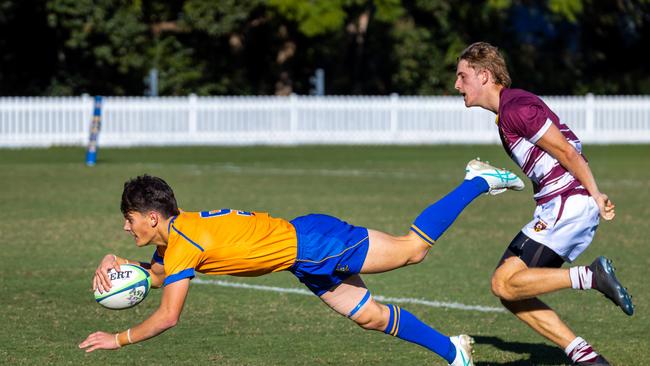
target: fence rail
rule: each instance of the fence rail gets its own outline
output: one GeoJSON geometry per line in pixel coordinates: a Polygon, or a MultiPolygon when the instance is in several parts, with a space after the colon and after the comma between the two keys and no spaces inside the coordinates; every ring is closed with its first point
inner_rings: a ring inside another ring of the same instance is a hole
{"type": "MultiPolygon", "coordinates": [[[[99,139],[99,146],[182,145],[326,144],[420,144],[465,143],[495,144],[499,142],[492,113],[478,108],[466,109],[461,97],[421,97],[385,96],[369,97],[347,96],[317,97],[300,96],[280,97],[261,96],[255,97],[199,97],[192,95],[186,97],[105,97],[102,115],[102,129],[99,139]]],[[[61,145],[87,145],[94,98],[83,96],[62,98],[0,98],[0,147],[27,147],[61,145]]],[[[585,143],[650,143],[650,96],[588,96],[551,96],[542,98],[576,133],[585,143]]]]}

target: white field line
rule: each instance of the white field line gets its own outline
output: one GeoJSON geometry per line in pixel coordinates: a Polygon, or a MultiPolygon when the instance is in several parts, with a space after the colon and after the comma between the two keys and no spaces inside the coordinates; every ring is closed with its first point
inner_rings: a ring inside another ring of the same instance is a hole
{"type": "MultiPolygon", "coordinates": [[[[506,312],[503,308],[475,305],[470,305],[454,302],[444,302],[413,298],[405,298],[387,297],[379,295],[372,295],[377,301],[401,304],[416,304],[430,307],[483,312],[506,312]]],[[[305,289],[295,288],[288,288],[240,283],[218,280],[208,280],[199,278],[195,278],[192,282],[198,284],[216,285],[216,286],[236,288],[272,292],[314,296],[313,293],[305,289]]]]}
{"type": "MultiPolygon", "coordinates": [[[[307,169],[287,167],[257,166],[243,166],[228,163],[224,164],[210,164],[206,165],[190,164],[183,165],[183,167],[188,168],[192,174],[200,175],[207,172],[211,173],[218,171],[234,174],[251,175],[299,176],[321,176],[344,177],[361,177],[384,178],[398,178],[409,179],[430,178],[436,175],[433,171],[429,172],[384,171],[378,170],[352,169],[307,169]]],[[[462,169],[459,169],[459,177],[461,177],[462,169]]]]}

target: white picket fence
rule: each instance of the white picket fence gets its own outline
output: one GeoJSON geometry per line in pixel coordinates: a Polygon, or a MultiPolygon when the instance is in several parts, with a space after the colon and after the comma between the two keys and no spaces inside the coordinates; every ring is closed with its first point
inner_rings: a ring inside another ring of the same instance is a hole
{"type": "MultiPolygon", "coordinates": [[[[374,97],[342,96],[315,97],[303,96],[277,97],[262,96],[252,97],[199,97],[192,95],[186,97],[104,97],[99,146],[185,145],[326,144],[421,144],[466,143],[492,144],[499,143],[493,113],[477,108],[466,109],[461,97],[427,97],[381,96],[374,97]]],[[[80,97],[50,98],[33,97],[0,98],[0,147],[27,147],[61,145],[83,146],[87,144],[94,101],[89,95],[80,97]]],[[[542,98],[576,133],[585,143],[650,143],[650,96],[551,96],[542,98]]]]}

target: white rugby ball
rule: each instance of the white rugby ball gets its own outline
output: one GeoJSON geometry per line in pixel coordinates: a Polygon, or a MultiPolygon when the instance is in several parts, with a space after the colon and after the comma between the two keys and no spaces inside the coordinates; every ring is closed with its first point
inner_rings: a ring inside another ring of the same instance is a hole
{"type": "Polygon", "coordinates": [[[151,280],[149,272],[143,268],[139,266],[131,264],[122,264],[119,272],[112,269],[108,270],[108,275],[111,281],[112,286],[109,292],[100,293],[97,289],[94,294],[97,303],[109,309],[113,309],[117,310],[130,308],[141,302],[148,295],[151,285],[151,280]]]}

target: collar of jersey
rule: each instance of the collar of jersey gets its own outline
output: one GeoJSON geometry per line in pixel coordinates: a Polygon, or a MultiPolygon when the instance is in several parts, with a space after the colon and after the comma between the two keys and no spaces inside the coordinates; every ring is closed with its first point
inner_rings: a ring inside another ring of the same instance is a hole
{"type": "Polygon", "coordinates": [[[178,216],[178,215],[174,216],[173,216],[168,225],[168,235],[169,235],[171,231],[171,227],[178,216]]]}

